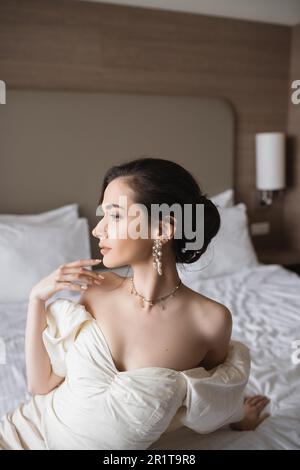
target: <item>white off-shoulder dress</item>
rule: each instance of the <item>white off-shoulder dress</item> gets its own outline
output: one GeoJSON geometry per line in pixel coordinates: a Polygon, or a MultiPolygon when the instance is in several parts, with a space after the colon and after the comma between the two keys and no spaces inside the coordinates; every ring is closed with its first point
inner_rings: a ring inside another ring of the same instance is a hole
{"type": "Polygon", "coordinates": [[[51,361],[53,370],[56,374],[65,378],[61,384],[46,395],[34,395],[29,402],[20,404],[14,411],[6,414],[0,422],[0,449],[146,449],[164,433],[182,426],[186,426],[200,433],[209,433],[226,424],[240,420],[243,416],[243,393],[249,377],[250,369],[250,356],[248,348],[240,342],[232,341],[227,359],[224,363],[208,371],[201,367],[181,371],[160,367],[147,367],[126,371],[118,371],[113,360],[107,341],[99,325],[84,306],[68,299],[58,298],[46,307],[47,326],[43,333],[43,340],[51,361]]]}

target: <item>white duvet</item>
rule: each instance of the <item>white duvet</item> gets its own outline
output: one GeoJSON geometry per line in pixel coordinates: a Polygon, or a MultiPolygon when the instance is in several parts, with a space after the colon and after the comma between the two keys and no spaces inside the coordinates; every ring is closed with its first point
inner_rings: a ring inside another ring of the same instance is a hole
{"type": "MultiPolygon", "coordinates": [[[[190,287],[224,304],[231,310],[233,317],[233,339],[240,340],[250,348],[252,361],[250,377],[246,394],[267,394],[272,400],[267,409],[273,415],[266,420],[254,431],[243,432],[233,431],[226,426],[208,435],[199,434],[185,427],[164,434],[149,449],[300,449],[300,365],[293,347],[294,342],[300,339],[300,277],[277,265],[261,265],[251,268],[246,268],[234,274],[221,277],[193,282],[190,287]]],[[[30,399],[30,395],[26,392],[24,346],[24,337],[27,303],[9,303],[0,305],[0,416],[16,407],[20,402],[30,399]]]]}

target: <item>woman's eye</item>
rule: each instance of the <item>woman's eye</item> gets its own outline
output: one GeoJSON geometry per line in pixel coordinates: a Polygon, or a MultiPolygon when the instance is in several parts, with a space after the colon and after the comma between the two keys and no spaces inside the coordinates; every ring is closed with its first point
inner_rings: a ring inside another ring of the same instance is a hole
{"type": "Polygon", "coordinates": [[[111,218],[112,217],[115,219],[120,219],[120,218],[119,214],[111,214],[111,218]]]}

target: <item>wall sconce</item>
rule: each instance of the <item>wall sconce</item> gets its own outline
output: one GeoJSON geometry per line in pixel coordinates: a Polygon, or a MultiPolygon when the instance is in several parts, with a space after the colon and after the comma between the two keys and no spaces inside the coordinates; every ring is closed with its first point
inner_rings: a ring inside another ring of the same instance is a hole
{"type": "Polygon", "coordinates": [[[272,204],[275,196],[279,194],[279,192],[285,188],[285,135],[281,132],[266,132],[256,134],[256,187],[259,192],[259,203],[264,206],[272,204]]]}

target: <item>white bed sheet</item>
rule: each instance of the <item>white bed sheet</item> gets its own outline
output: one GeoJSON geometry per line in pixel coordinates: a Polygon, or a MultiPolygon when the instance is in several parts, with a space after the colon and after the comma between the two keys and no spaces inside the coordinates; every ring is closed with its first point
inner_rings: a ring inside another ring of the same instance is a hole
{"type": "MultiPolygon", "coordinates": [[[[252,360],[251,374],[247,389],[247,394],[266,394],[272,399],[267,409],[273,415],[266,420],[254,431],[239,432],[231,430],[228,426],[207,435],[200,435],[185,427],[162,435],[149,449],[300,449],[300,364],[294,364],[292,360],[293,349],[292,342],[300,339],[300,277],[278,265],[260,265],[256,267],[245,268],[237,273],[216,278],[196,281],[188,286],[224,304],[231,310],[233,317],[233,338],[242,341],[250,348],[252,360]]],[[[21,402],[31,397],[26,390],[24,347],[24,337],[27,303],[0,304],[0,342],[5,345],[6,359],[0,354],[0,416],[13,409],[21,402]]]]}

